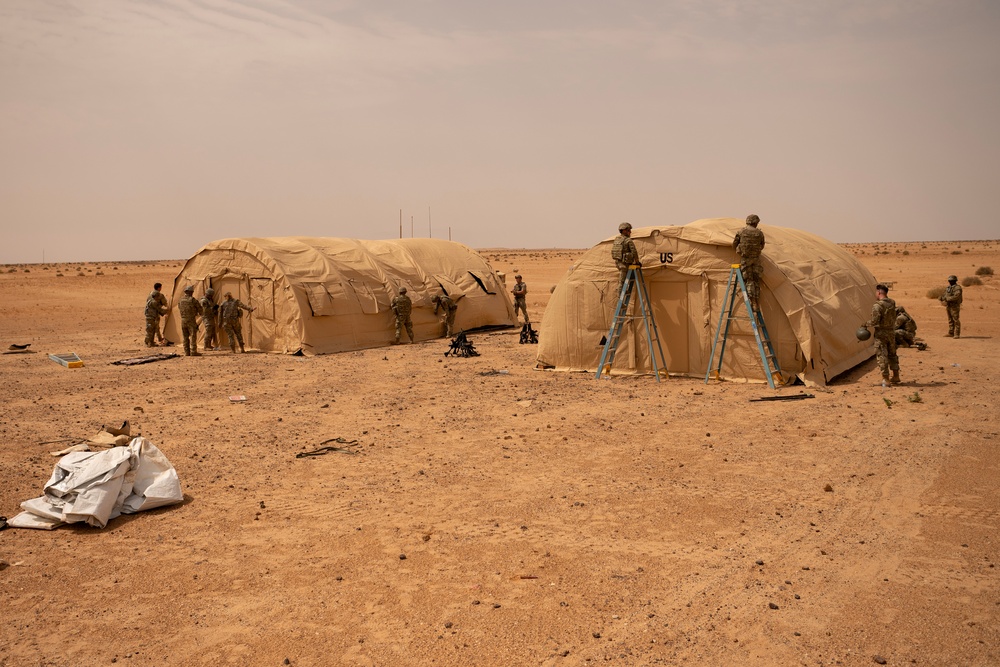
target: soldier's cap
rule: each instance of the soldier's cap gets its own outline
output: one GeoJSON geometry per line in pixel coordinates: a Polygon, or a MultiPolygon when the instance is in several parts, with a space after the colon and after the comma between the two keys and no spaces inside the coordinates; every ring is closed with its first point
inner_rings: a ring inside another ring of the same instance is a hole
{"type": "Polygon", "coordinates": [[[407,288],[405,287],[403,287],[399,289],[400,294],[404,294],[407,293],[407,288]]]}
{"type": "Polygon", "coordinates": [[[888,293],[889,289],[886,285],[882,284],[878,284],[876,287],[876,290],[881,291],[888,293]]]}
{"type": "Polygon", "coordinates": [[[620,224],[618,228],[620,232],[623,231],[632,229],[632,225],[628,222],[624,222],[620,224]]]}
{"type": "Polygon", "coordinates": [[[214,289],[210,287],[205,291],[206,296],[210,296],[214,295],[214,289]]]}
{"type": "Polygon", "coordinates": [[[194,291],[194,286],[190,285],[184,288],[184,292],[187,293],[193,293],[194,291]]]}
{"type": "Polygon", "coordinates": [[[752,214],[748,216],[747,216],[746,220],[747,224],[757,224],[760,222],[760,218],[756,214],[752,214]]]}
{"type": "Polygon", "coordinates": [[[952,275],[948,277],[948,281],[951,282],[957,282],[958,278],[956,277],[958,276],[952,275]]]}
{"type": "Polygon", "coordinates": [[[230,292],[226,292],[224,296],[227,298],[231,298],[232,297],[232,293],[230,292]]]}
{"type": "Polygon", "coordinates": [[[515,279],[519,279],[523,277],[522,276],[521,274],[515,274],[515,279]]]}

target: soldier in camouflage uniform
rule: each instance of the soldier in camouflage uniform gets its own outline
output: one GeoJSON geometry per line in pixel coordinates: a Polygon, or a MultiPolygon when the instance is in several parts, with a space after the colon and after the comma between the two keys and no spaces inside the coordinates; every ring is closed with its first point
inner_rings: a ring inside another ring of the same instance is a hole
{"type": "Polygon", "coordinates": [[[254,312],[255,308],[247,306],[237,299],[233,299],[231,292],[225,293],[225,299],[219,307],[220,318],[225,332],[229,340],[230,348],[235,354],[237,342],[241,353],[245,352],[244,341],[242,335],[241,315],[240,310],[245,310],[248,312],[254,312]]]}
{"type": "Polygon", "coordinates": [[[395,337],[394,344],[400,344],[402,328],[405,328],[410,343],[414,343],[414,338],[411,315],[412,311],[412,302],[409,296],[408,298],[406,286],[399,289],[399,295],[393,298],[391,302],[390,307],[395,315],[395,337]]]}
{"type": "Polygon", "coordinates": [[[917,328],[917,324],[910,314],[901,306],[897,306],[896,310],[895,333],[895,337],[897,346],[911,347],[915,341],[915,335],[917,328]]]}
{"type": "Polygon", "coordinates": [[[202,322],[205,328],[203,349],[208,350],[218,347],[217,332],[217,318],[218,306],[214,301],[214,289],[209,287],[200,301],[203,312],[203,317],[202,322]]]}
{"type": "Polygon", "coordinates": [[[957,276],[951,275],[948,279],[949,285],[939,299],[947,308],[949,328],[946,337],[960,338],[961,325],[959,317],[961,305],[963,301],[962,286],[957,284],[957,276]]]}
{"type": "Polygon", "coordinates": [[[436,295],[431,299],[435,304],[434,314],[437,315],[440,309],[443,314],[443,322],[445,326],[445,336],[450,338],[453,334],[454,323],[457,310],[457,305],[448,295],[436,295]]]}
{"type": "Polygon", "coordinates": [[[168,312],[167,302],[166,298],[160,291],[162,286],[161,283],[155,283],[153,290],[147,298],[144,311],[146,323],[145,338],[145,345],[148,347],[153,347],[157,338],[162,342],[163,338],[159,328],[160,317],[168,312]]]}
{"type": "Polygon", "coordinates": [[[867,327],[874,327],[874,334],[877,362],[882,373],[883,382],[888,381],[894,384],[900,383],[898,356],[896,352],[895,324],[896,320],[896,306],[894,301],[887,296],[888,287],[880,283],[876,288],[877,300],[873,306],[871,318],[862,326],[867,327]],[[893,373],[890,380],[889,373],[890,369],[893,373]]]}
{"type": "Polygon", "coordinates": [[[511,291],[514,297],[515,317],[516,320],[519,312],[523,312],[525,324],[530,322],[526,306],[526,300],[527,288],[526,283],[522,282],[522,276],[518,273],[515,277],[516,282],[511,291]]]}
{"type": "Polygon", "coordinates": [[[614,239],[611,255],[619,271],[618,295],[620,295],[626,279],[629,267],[635,265],[639,265],[639,258],[635,243],[630,239],[632,228],[631,223],[624,222],[619,225],[619,236],[614,239]]]}
{"type": "Polygon", "coordinates": [[[180,313],[184,352],[186,356],[201,356],[197,349],[198,329],[197,317],[202,314],[203,310],[198,300],[193,297],[194,286],[187,286],[184,290],[184,295],[180,300],[178,306],[180,313]]]}
{"type": "Polygon", "coordinates": [[[759,258],[765,245],[764,233],[757,228],[760,220],[758,215],[752,214],[746,218],[746,227],[739,231],[734,238],[733,247],[741,257],[740,268],[746,285],[747,295],[754,310],[759,310],[760,283],[763,275],[763,268],[759,258]]]}

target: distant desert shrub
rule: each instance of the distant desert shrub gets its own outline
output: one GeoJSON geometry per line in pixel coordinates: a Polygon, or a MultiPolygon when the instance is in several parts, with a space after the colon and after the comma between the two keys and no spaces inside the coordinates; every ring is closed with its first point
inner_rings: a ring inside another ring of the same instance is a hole
{"type": "Polygon", "coordinates": [[[78,272],[77,275],[78,277],[82,277],[86,275],[82,272],[78,272]]]}
{"type": "Polygon", "coordinates": [[[910,254],[909,250],[905,250],[901,252],[905,256],[911,255],[910,254]]]}
{"type": "Polygon", "coordinates": [[[60,272],[59,272],[55,274],[57,278],[58,277],[64,277],[64,274],[60,272]]]}
{"type": "Polygon", "coordinates": [[[926,292],[926,297],[930,299],[939,299],[943,295],[945,291],[945,287],[934,287],[926,292]]]}
{"type": "Polygon", "coordinates": [[[18,270],[17,269],[13,267],[8,269],[8,273],[14,273],[18,270]]]}
{"type": "Polygon", "coordinates": [[[958,250],[952,250],[950,254],[954,255],[958,255],[962,254],[962,251],[958,250]]]}
{"type": "Polygon", "coordinates": [[[983,285],[982,281],[979,277],[975,276],[967,276],[961,280],[962,287],[967,287],[977,285],[983,285]]]}
{"type": "Polygon", "coordinates": [[[30,269],[26,268],[22,270],[24,271],[22,272],[26,273],[30,273],[30,269]]]}
{"type": "Polygon", "coordinates": [[[991,276],[995,274],[992,268],[988,266],[979,266],[974,274],[981,276],[991,276]]]}
{"type": "Polygon", "coordinates": [[[550,294],[553,293],[556,288],[556,285],[552,285],[550,288],[550,294]]]}

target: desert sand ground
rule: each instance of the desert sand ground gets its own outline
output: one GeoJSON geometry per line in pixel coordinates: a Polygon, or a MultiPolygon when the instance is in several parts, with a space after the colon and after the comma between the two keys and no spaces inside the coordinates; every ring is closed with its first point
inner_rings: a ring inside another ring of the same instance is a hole
{"type": "MultiPolygon", "coordinates": [[[[142,305],[153,281],[171,284],[181,262],[0,266],[0,346],[29,343],[36,354],[0,355],[0,514],[13,517],[22,501],[39,496],[56,460],[47,441],[84,438],[125,419],[170,457],[183,483],[185,503],[114,520],[103,530],[68,525],[51,532],[9,529],[0,533],[0,665],[654,665],[1000,665],[1000,427],[997,404],[1000,375],[1000,279],[965,289],[962,339],[945,338],[946,312],[926,291],[987,265],[1000,270],[1000,242],[849,245],[916,318],[929,350],[901,349],[903,386],[883,389],[873,359],[802,401],[748,402],[775,393],[760,384],[619,376],[597,382],[591,375],[535,371],[533,346],[520,345],[515,331],[474,334],[480,358],[445,358],[446,340],[313,358],[220,352],[126,368],[110,362],[144,354],[142,305]],[[295,455],[337,436],[359,441],[358,452],[297,459],[295,455]],[[84,368],[65,369],[46,355],[73,351],[85,360],[84,368]]],[[[524,274],[533,319],[540,320],[551,288],[582,250],[485,250],[495,269],[524,274]]]]}

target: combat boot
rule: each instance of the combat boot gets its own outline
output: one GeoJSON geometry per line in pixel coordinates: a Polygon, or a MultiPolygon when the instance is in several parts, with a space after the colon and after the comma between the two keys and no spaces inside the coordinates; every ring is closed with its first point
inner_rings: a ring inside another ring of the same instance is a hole
{"type": "Polygon", "coordinates": [[[238,346],[240,347],[240,351],[241,353],[245,353],[245,349],[243,344],[242,343],[238,346]]]}
{"type": "Polygon", "coordinates": [[[894,370],[891,378],[889,381],[893,384],[897,384],[901,383],[901,380],[899,374],[899,370],[894,370]]]}

